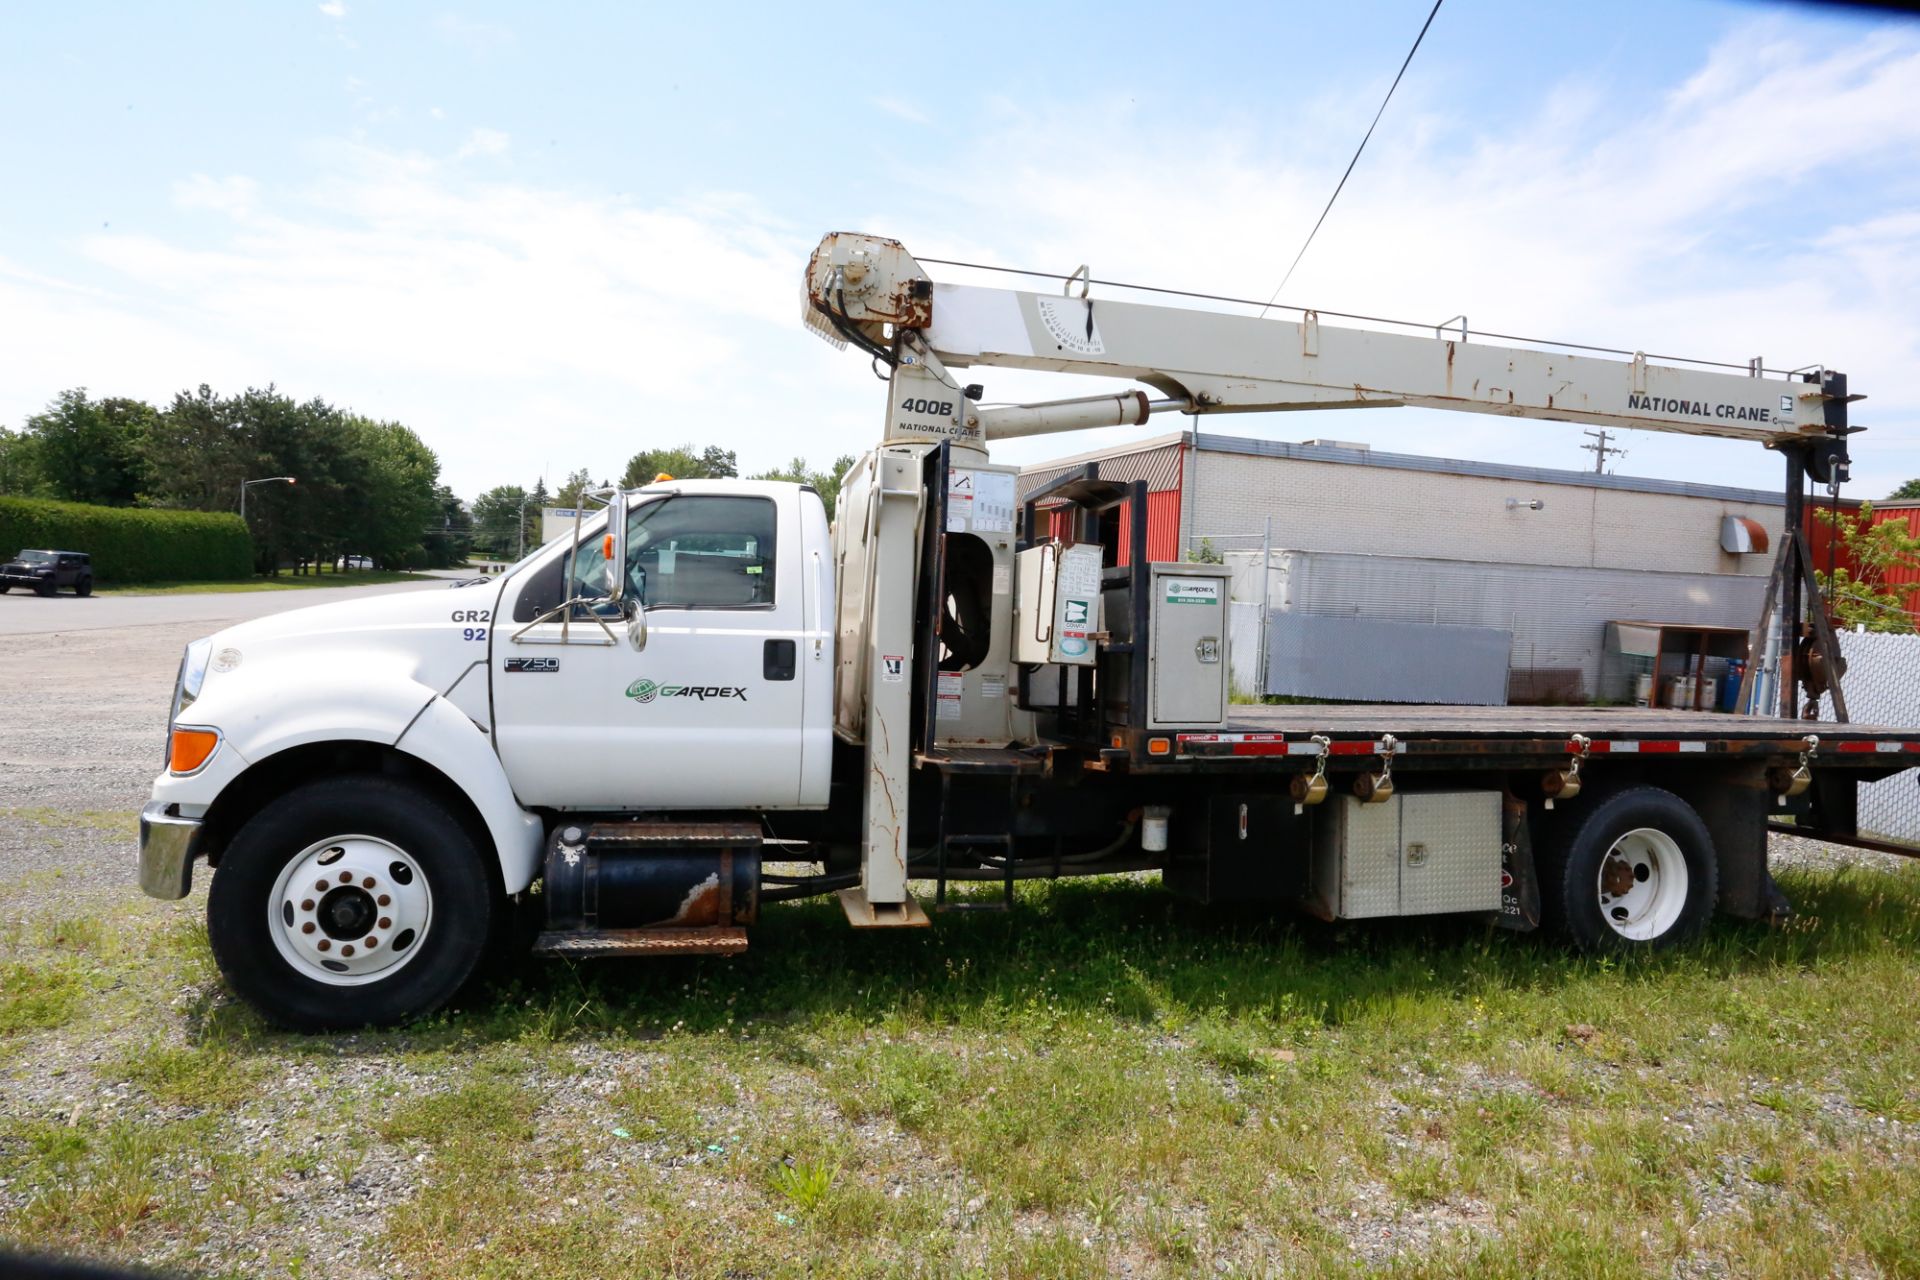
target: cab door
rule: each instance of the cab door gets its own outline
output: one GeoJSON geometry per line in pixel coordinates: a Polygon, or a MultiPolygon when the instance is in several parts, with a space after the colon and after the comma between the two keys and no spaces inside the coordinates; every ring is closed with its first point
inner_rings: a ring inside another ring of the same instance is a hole
{"type": "Polygon", "coordinates": [[[552,560],[517,575],[503,595],[501,611],[510,621],[496,628],[491,658],[497,749],[522,804],[571,809],[778,808],[801,804],[806,733],[801,656],[806,647],[805,550],[795,493],[705,493],[692,488],[634,495],[628,523],[628,594],[645,607],[646,644],[638,653],[629,643],[625,623],[607,607],[575,606],[571,618],[530,624],[566,590],[573,596],[606,596],[603,521],[591,527],[578,546],[555,547],[552,560]]]}

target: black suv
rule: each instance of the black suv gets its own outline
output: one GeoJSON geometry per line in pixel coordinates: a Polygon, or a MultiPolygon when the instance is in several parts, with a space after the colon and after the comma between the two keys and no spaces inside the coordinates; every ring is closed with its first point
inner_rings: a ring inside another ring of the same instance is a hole
{"type": "Polygon", "coordinates": [[[77,596],[89,596],[93,588],[93,576],[89,554],[69,551],[23,550],[12,560],[0,567],[0,594],[16,586],[31,588],[43,596],[52,596],[62,586],[71,586],[77,596]]]}

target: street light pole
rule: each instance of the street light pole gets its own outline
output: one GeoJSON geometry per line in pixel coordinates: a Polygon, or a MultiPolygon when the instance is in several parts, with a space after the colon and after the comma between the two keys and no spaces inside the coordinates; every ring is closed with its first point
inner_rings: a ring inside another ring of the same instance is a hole
{"type": "Polygon", "coordinates": [[[525,525],[525,512],[527,505],[533,500],[530,496],[520,504],[517,523],[517,540],[516,561],[524,557],[525,525]]]}
{"type": "Polygon", "coordinates": [[[248,488],[257,485],[270,483],[283,482],[291,485],[297,483],[296,478],[291,476],[277,476],[243,481],[240,488],[239,512],[244,524],[246,517],[246,498],[248,488]]]}

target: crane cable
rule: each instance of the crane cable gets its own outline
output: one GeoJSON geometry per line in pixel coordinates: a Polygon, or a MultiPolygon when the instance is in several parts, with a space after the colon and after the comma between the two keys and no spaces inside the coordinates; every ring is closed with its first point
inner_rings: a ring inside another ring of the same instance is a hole
{"type": "Polygon", "coordinates": [[[1388,90],[1378,110],[1327,203],[1282,280],[1261,310],[1262,317],[1273,304],[1291,277],[1334,204],[1383,115],[1386,108],[1439,10],[1444,0],[1435,0],[1434,5],[1388,90]]]}

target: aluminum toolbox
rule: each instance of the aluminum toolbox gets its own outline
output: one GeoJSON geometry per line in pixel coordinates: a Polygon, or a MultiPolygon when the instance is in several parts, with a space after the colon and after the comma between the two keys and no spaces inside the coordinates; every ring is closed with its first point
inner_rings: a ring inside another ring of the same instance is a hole
{"type": "Polygon", "coordinates": [[[1501,904],[1502,816],[1500,794],[1492,791],[1398,793],[1381,804],[1367,805],[1348,795],[1334,797],[1315,817],[1312,896],[1328,915],[1344,919],[1499,910],[1501,904]]]}

